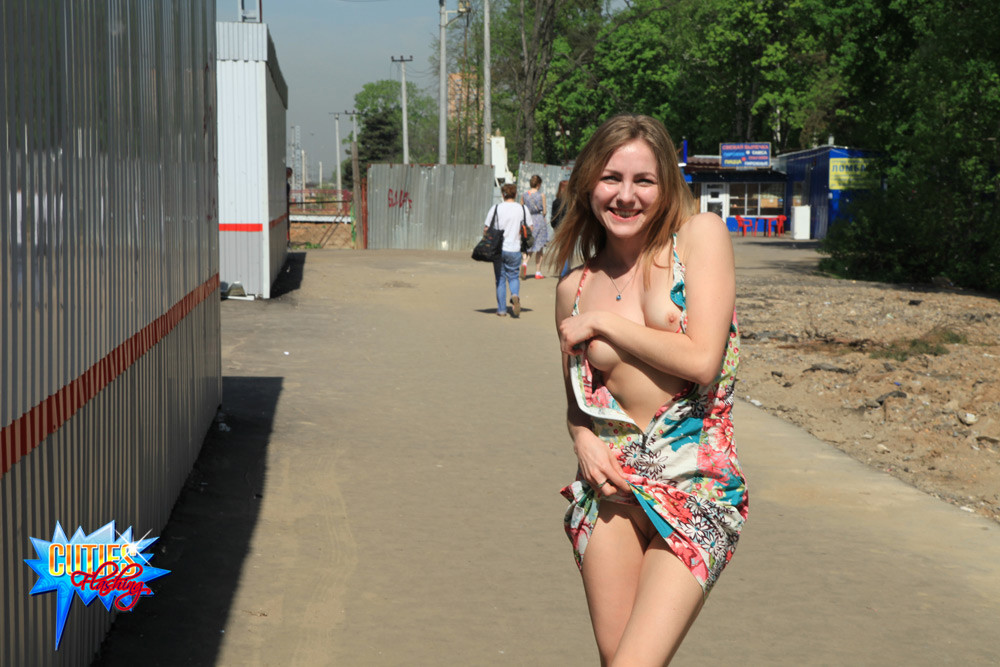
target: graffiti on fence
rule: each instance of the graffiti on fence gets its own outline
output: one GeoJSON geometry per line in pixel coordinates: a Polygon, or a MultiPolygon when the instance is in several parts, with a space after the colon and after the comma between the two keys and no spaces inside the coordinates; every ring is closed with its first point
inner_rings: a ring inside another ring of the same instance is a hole
{"type": "Polygon", "coordinates": [[[390,188],[388,191],[388,206],[390,209],[396,207],[402,208],[405,206],[407,211],[412,210],[413,202],[409,192],[401,190],[394,190],[390,188]]]}

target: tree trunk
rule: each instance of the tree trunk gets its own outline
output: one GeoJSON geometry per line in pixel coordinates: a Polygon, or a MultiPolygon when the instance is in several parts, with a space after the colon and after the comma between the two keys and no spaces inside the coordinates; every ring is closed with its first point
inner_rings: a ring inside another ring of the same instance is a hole
{"type": "Polygon", "coordinates": [[[534,0],[530,40],[528,34],[528,28],[525,10],[525,0],[520,0],[519,9],[522,55],[522,76],[519,82],[518,91],[520,105],[521,125],[523,129],[521,140],[521,160],[532,161],[534,132],[536,128],[534,115],[538,105],[543,97],[546,86],[546,73],[551,62],[555,35],[555,10],[556,0],[534,0]]]}

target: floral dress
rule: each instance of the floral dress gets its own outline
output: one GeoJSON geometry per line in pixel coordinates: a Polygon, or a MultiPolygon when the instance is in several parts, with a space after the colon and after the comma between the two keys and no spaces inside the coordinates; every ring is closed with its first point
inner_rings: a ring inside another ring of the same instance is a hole
{"type": "Polygon", "coordinates": [[[542,193],[537,191],[535,192],[526,192],[522,197],[522,202],[528,209],[531,214],[531,220],[534,242],[528,252],[535,252],[542,251],[548,242],[549,238],[548,230],[548,226],[545,221],[542,193]]]}
{"type": "MultiPolygon", "coordinates": [[[[580,477],[561,492],[571,503],[565,516],[565,529],[572,543],[578,566],[582,568],[583,556],[597,519],[599,502],[608,501],[641,506],[670,549],[686,565],[707,594],[731,558],[748,511],[748,491],[734,445],[731,415],[739,349],[739,337],[735,311],[719,377],[709,386],[690,384],[661,407],[644,430],[625,413],[582,354],[569,357],[570,379],[579,408],[592,418],[594,431],[615,453],[631,489],[630,495],[617,494],[599,499],[593,488],[580,477]]],[[[673,250],[673,282],[670,297],[681,310],[680,331],[686,331],[684,267],[673,250]]],[[[572,314],[579,314],[579,299],[589,268],[584,266],[572,314]]]]}

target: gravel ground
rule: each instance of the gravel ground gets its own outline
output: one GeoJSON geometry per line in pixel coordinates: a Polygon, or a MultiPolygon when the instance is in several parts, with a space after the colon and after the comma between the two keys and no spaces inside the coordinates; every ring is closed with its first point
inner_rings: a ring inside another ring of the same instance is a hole
{"type": "Polygon", "coordinates": [[[861,461],[972,512],[1000,521],[1000,388],[997,381],[1000,359],[1000,303],[996,297],[931,286],[904,286],[839,280],[817,275],[785,273],[742,277],[738,283],[738,308],[744,348],[736,393],[742,398],[805,429],[861,461]]]}

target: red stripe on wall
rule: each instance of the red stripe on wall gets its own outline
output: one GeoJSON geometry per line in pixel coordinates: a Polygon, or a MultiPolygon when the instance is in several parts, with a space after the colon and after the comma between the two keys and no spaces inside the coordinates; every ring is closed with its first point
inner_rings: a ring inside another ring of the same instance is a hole
{"type": "MultiPolygon", "coordinates": [[[[219,223],[219,231],[244,232],[259,232],[264,230],[264,223],[219,223]]],[[[272,229],[286,220],[288,216],[286,213],[272,220],[268,223],[268,228],[272,229]]]]}
{"type": "Polygon", "coordinates": [[[219,275],[215,274],[176,303],[170,309],[95,363],[83,373],[6,426],[0,432],[0,476],[4,475],[15,464],[65,423],[71,417],[161,340],[197,306],[219,288],[219,275]]]}
{"type": "Polygon", "coordinates": [[[231,231],[254,232],[258,232],[263,231],[263,224],[259,223],[220,223],[219,227],[219,231],[231,231]]]}

